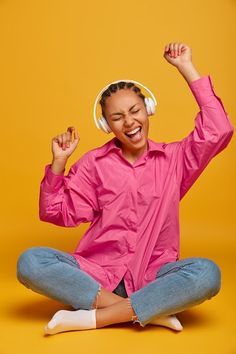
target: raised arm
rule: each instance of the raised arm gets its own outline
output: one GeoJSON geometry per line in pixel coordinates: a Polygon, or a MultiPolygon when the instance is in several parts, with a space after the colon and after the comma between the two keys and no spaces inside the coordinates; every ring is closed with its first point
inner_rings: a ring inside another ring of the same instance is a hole
{"type": "Polygon", "coordinates": [[[60,226],[71,227],[77,226],[82,222],[88,222],[93,221],[96,214],[99,210],[96,195],[92,169],[91,155],[87,153],[80,158],[70,169],[68,175],[64,176],[66,162],[71,153],[74,151],[78,143],[78,135],[75,134],[75,138],[72,143],[71,138],[72,128],[68,134],[54,138],[52,142],[53,158],[52,164],[46,165],[45,170],[45,174],[40,184],[39,213],[40,220],[52,223],[60,226]]]}
{"type": "Polygon", "coordinates": [[[185,79],[186,80],[188,84],[193,81],[199,79],[201,76],[195,67],[192,62],[192,55],[191,48],[186,45],[182,43],[169,43],[169,44],[165,46],[164,53],[164,58],[172,65],[176,67],[185,79]]]}
{"type": "Polygon", "coordinates": [[[199,106],[200,110],[195,119],[195,128],[189,135],[180,142],[180,152],[178,156],[178,166],[182,172],[182,178],[180,182],[180,198],[181,200],[213,157],[223,150],[228,144],[232,137],[234,130],[227,113],[220,98],[215,94],[211,80],[210,75],[202,76],[198,73],[191,60],[191,49],[187,46],[183,44],[175,44],[166,45],[166,50],[164,55],[169,62],[178,68],[179,71],[187,82],[199,106]],[[178,53],[179,46],[181,48],[179,56],[171,57],[166,53],[171,52],[171,48],[176,48],[178,53]]]}

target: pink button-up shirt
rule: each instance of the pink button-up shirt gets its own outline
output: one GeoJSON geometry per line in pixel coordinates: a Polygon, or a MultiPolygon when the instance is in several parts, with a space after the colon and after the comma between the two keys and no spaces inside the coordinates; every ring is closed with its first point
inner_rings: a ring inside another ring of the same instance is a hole
{"type": "Polygon", "coordinates": [[[115,289],[123,277],[128,296],[155,279],[158,271],[166,262],[179,260],[179,202],[197,179],[212,158],[224,149],[228,144],[233,134],[234,129],[219,97],[215,95],[209,74],[188,84],[200,108],[195,119],[195,129],[186,137],[180,141],[168,143],[157,143],[148,138],[148,150],[133,164],[127,161],[122,154],[118,139],[115,137],[103,145],[87,152],[71,167],[68,174],[64,177],[64,171],[59,175],[55,175],[48,164],[45,168],[45,174],[40,186],[40,219],[60,226],[74,227],[83,222],[92,222],[81,239],[76,249],[72,254],[78,262],[81,269],[89,274],[105,288],[111,291],[115,289]]]}

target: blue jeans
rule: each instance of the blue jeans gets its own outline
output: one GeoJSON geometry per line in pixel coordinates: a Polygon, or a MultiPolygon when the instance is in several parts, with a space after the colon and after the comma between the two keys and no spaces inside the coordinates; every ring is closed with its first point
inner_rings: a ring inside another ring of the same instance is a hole
{"type": "MultiPolygon", "coordinates": [[[[156,279],[137,291],[131,294],[129,298],[130,303],[137,317],[137,322],[143,327],[154,318],[158,316],[174,314],[182,311],[192,306],[199,304],[215,295],[219,292],[221,284],[221,273],[219,268],[213,261],[206,258],[195,257],[167,263],[156,273],[156,279]]],[[[75,258],[68,253],[47,247],[32,247],[22,253],[19,258],[17,264],[17,278],[22,284],[36,292],[71,306],[75,309],[85,309],[90,310],[99,292],[101,285],[92,277],[87,273],[81,270],[79,265],[75,258]]],[[[112,292],[124,298],[128,297],[122,279],[117,288],[112,292]]]]}

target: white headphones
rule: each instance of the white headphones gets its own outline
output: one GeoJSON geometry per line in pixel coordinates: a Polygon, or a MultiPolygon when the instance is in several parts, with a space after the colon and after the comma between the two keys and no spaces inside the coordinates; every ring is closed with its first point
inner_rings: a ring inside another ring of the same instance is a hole
{"type": "Polygon", "coordinates": [[[112,84],[113,84],[117,83],[121,81],[134,83],[139,85],[149,92],[152,97],[145,97],[145,99],[144,100],[148,115],[153,115],[155,112],[155,107],[157,104],[155,97],[151,91],[146,87],[140,83],[136,81],[132,80],[118,80],[112,82],[102,89],[97,96],[95,100],[93,112],[94,120],[97,127],[97,128],[102,130],[107,133],[113,132],[112,131],[109,126],[105,117],[101,116],[100,118],[97,118],[96,113],[96,109],[98,101],[103,92],[112,84]]]}

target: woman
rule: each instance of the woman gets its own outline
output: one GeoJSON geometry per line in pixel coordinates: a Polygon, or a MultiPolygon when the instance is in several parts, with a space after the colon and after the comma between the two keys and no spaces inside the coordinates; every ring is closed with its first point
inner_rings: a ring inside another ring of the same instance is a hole
{"type": "Polygon", "coordinates": [[[114,133],[115,137],[102,146],[87,152],[71,167],[68,175],[64,176],[65,167],[68,159],[79,143],[78,132],[71,126],[66,132],[52,139],[53,162],[46,166],[45,173],[40,189],[40,219],[63,227],[76,227],[82,222],[92,222],[73,254],[46,247],[33,247],[21,254],[18,261],[17,275],[20,282],[32,290],[72,306],[74,311],[61,310],[56,313],[45,328],[45,334],[53,334],[65,331],[99,328],[112,324],[131,321],[139,323],[143,328],[147,324],[162,325],[181,331],[182,326],[174,314],[200,303],[214,296],[219,292],[221,279],[219,267],[210,259],[195,257],[179,260],[179,223],[178,212],[179,202],[196,180],[212,158],[227,146],[233,134],[233,129],[220,98],[216,96],[209,76],[201,77],[192,62],[191,49],[184,43],[171,43],[165,46],[164,57],[169,63],[176,67],[187,82],[200,108],[195,121],[195,129],[183,140],[171,143],[157,143],[148,138],[149,126],[148,110],[144,96],[138,87],[131,83],[122,82],[110,85],[102,95],[100,102],[104,119],[110,131],[114,133]]]}

